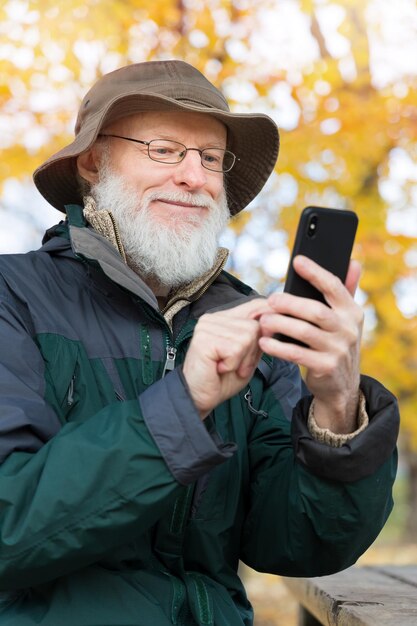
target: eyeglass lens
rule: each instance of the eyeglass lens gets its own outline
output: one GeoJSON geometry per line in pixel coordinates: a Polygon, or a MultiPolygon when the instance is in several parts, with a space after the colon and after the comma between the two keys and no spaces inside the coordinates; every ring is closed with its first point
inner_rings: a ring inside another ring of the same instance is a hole
{"type": "MultiPolygon", "coordinates": [[[[185,157],[187,150],[185,146],[178,142],[170,140],[151,140],[148,145],[149,157],[153,160],[170,164],[179,163],[185,157]]],[[[200,151],[202,165],[206,168],[213,171],[226,172],[233,166],[235,159],[234,154],[226,150],[215,148],[206,148],[200,151]]]]}

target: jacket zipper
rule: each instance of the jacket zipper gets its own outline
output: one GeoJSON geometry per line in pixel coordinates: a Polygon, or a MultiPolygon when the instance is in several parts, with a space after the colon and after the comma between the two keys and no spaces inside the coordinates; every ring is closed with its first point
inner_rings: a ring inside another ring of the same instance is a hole
{"type": "Polygon", "coordinates": [[[175,339],[174,338],[171,332],[166,332],[165,344],[166,346],[166,358],[162,375],[162,379],[166,374],[167,372],[172,371],[175,367],[176,363],[176,359],[178,348],[181,342],[189,336],[192,336],[192,332],[187,329],[187,323],[180,331],[175,339]],[[184,332],[184,328],[186,328],[186,332],[184,332]]]}
{"type": "Polygon", "coordinates": [[[115,237],[118,249],[119,252],[121,256],[125,263],[127,263],[126,255],[122,244],[118,228],[114,218],[111,212],[108,212],[108,214],[112,223],[115,237]]]}
{"type": "Polygon", "coordinates": [[[168,371],[172,371],[175,367],[175,362],[177,350],[176,348],[170,345],[166,345],[166,358],[163,371],[162,374],[162,378],[165,376],[168,371]]]}

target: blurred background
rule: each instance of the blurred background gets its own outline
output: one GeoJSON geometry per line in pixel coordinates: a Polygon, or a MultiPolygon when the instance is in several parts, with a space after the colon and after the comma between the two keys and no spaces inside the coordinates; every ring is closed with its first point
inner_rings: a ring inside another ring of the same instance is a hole
{"type": "MultiPolygon", "coordinates": [[[[366,318],[363,347],[362,371],[379,379],[397,395],[402,411],[400,469],[395,492],[395,509],[384,531],[363,559],[370,561],[417,562],[417,4],[413,0],[203,0],[0,0],[0,253],[21,252],[38,247],[44,230],[61,219],[61,215],[44,201],[32,184],[31,173],[43,160],[72,140],[75,118],[81,97],[98,77],[127,63],[179,57],[195,65],[226,94],[233,110],[267,112],[281,129],[281,152],[275,172],[258,198],[226,229],[221,242],[232,251],[228,269],[265,294],[282,289],[296,224],[302,208],[310,204],[353,209],[361,219],[354,254],[364,267],[357,299],[365,308],[366,318]]],[[[278,579],[243,570],[257,611],[258,626],[295,625],[294,606],[278,579]]]]}

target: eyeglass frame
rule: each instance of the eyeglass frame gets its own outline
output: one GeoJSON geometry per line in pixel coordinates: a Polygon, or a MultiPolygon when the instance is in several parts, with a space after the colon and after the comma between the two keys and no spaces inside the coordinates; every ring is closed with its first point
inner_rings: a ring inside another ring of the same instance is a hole
{"type": "Polygon", "coordinates": [[[110,137],[122,139],[136,143],[142,144],[146,146],[148,156],[152,161],[165,164],[177,164],[183,161],[188,151],[196,151],[200,154],[201,164],[203,167],[209,171],[220,173],[227,173],[232,170],[236,162],[240,160],[234,153],[229,150],[220,148],[206,148],[202,149],[194,148],[189,148],[180,142],[175,140],[163,139],[155,139],[148,141],[140,140],[115,134],[105,134],[101,133],[97,136],[102,138],[110,137]],[[183,155],[179,161],[170,162],[157,160],[151,156],[149,147],[151,143],[159,141],[169,141],[184,147],[183,155]],[[216,170],[208,167],[203,162],[203,152],[210,149],[217,150],[230,154],[233,158],[232,165],[226,170],[216,170]]]}

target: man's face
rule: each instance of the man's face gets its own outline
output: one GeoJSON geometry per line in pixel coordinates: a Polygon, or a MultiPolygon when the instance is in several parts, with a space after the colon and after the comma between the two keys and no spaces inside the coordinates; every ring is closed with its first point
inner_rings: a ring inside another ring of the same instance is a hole
{"type": "MultiPolygon", "coordinates": [[[[130,190],[135,190],[139,207],[151,195],[152,199],[149,206],[154,219],[171,227],[184,221],[193,220],[197,223],[205,220],[210,209],[204,205],[204,198],[218,202],[222,196],[224,182],[222,173],[205,169],[202,165],[200,155],[197,151],[189,151],[181,163],[169,164],[152,161],[148,156],[146,145],[110,137],[109,165],[113,173],[120,176],[130,190]],[[181,200],[176,200],[168,195],[185,192],[198,199],[197,207],[180,196],[181,200]],[[157,197],[160,192],[163,198],[157,197]]],[[[145,141],[156,139],[168,139],[178,141],[188,147],[201,149],[211,147],[226,148],[226,128],[221,122],[204,114],[175,112],[146,112],[122,119],[104,129],[103,134],[115,134],[145,141]]]]}
{"type": "MultiPolygon", "coordinates": [[[[200,154],[194,151],[188,152],[183,161],[177,164],[167,164],[153,161],[148,156],[146,146],[117,138],[105,139],[104,150],[98,150],[94,162],[94,148],[85,161],[99,166],[90,168],[92,186],[91,191],[99,210],[103,209],[111,212],[116,221],[129,264],[146,280],[165,288],[175,287],[189,282],[209,271],[215,261],[219,236],[230,216],[227,205],[222,173],[202,168],[200,154]]],[[[106,128],[102,134],[110,133],[143,140],[161,139],[178,141],[191,148],[226,147],[226,130],[222,124],[202,114],[164,113],[153,112],[132,116],[106,128]]]]}

